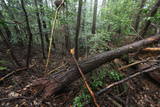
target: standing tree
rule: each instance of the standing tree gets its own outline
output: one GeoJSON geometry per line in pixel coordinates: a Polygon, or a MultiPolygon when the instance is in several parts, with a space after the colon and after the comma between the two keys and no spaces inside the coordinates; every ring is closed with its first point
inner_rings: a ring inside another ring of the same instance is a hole
{"type": "MultiPolygon", "coordinates": [[[[157,0],[157,1],[153,7],[152,8],[148,16],[148,17],[152,18],[150,17],[155,17],[153,16],[157,13],[159,6],[160,8],[160,0],[157,0]]],[[[148,29],[151,24],[151,20],[147,20],[145,23],[145,25],[143,29],[141,30],[140,34],[143,38],[146,33],[148,29]]]]}
{"type": "Polygon", "coordinates": [[[26,26],[29,37],[28,46],[28,50],[26,63],[27,67],[29,67],[30,57],[32,45],[33,37],[33,35],[30,28],[28,16],[27,12],[24,5],[24,0],[21,0],[21,3],[23,11],[25,16],[26,26]]]}
{"type": "Polygon", "coordinates": [[[139,24],[140,20],[140,16],[142,11],[142,7],[143,8],[146,1],[147,0],[141,0],[141,2],[138,13],[137,13],[134,26],[135,31],[138,31],[139,24]]]}
{"type": "Polygon", "coordinates": [[[79,0],[78,12],[77,19],[76,31],[75,42],[75,57],[78,61],[79,54],[78,56],[79,52],[79,48],[78,50],[79,46],[79,42],[78,41],[80,29],[81,20],[81,16],[82,4],[82,0],[79,0]]]}
{"type": "Polygon", "coordinates": [[[94,9],[93,16],[92,29],[92,34],[95,34],[96,32],[96,22],[97,14],[97,10],[98,0],[95,0],[94,3],[94,9]]]}
{"type": "MultiPolygon", "coordinates": [[[[46,30],[47,28],[47,24],[45,19],[44,21],[45,13],[43,0],[39,0],[40,7],[41,19],[42,17],[43,30],[47,31],[46,30]]],[[[48,48],[49,46],[49,40],[48,33],[46,31],[44,34],[47,45],[48,48]]],[[[47,0],[45,0],[46,5],[48,8],[48,4],[47,6],[48,3],[47,0]]]]}
{"type": "Polygon", "coordinates": [[[35,1],[36,11],[37,21],[39,29],[39,32],[41,40],[41,45],[43,56],[44,60],[46,58],[45,55],[44,46],[44,42],[42,30],[42,26],[40,18],[39,10],[38,7],[37,0],[33,0],[35,1]]]}

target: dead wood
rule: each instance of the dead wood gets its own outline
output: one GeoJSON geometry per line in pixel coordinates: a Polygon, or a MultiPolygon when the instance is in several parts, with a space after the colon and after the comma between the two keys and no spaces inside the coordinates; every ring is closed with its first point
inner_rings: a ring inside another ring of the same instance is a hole
{"type": "Polygon", "coordinates": [[[160,47],[155,47],[153,48],[149,47],[151,48],[147,47],[149,48],[144,48],[142,51],[155,52],[160,52],[160,47]]]}
{"type": "MultiPolygon", "coordinates": [[[[79,64],[84,74],[88,73],[92,71],[102,65],[114,59],[115,58],[121,57],[122,55],[133,52],[138,51],[146,47],[146,46],[158,41],[159,39],[160,41],[160,35],[155,35],[157,36],[152,36],[143,40],[127,45],[110,51],[104,52],[89,58],[85,60],[79,62],[79,64]]],[[[34,81],[32,84],[35,88],[39,86],[42,87],[43,87],[44,91],[43,92],[43,97],[45,98],[50,96],[53,94],[54,94],[61,89],[65,88],[66,87],[70,84],[76,80],[80,78],[80,74],[78,70],[76,65],[74,65],[69,68],[71,69],[66,70],[62,70],[53,74],[54,75],[50,75],[50,80],[48,76],[43,78],[40,78],[34,81]]]]}
{"type": "Polygon", "coordinates": [[[5,77],[0,78],[0,82],[4,80],[10,76],[17,72],[23,71],[28,69],[32,69],[30,68],[34,67],[34,65],[30,65],[32,66],[29,66],[29,68],[27,67],[19,68],[11,72],[4,76],[5,77]]]}
{"type": "Polygon", "coordinates": [[[111,88],[123,83],[138,76],[144,73],[151,72],[157,70],[159,70],[160,69],[160,65],[156,65],[156,66],[150,68],[136,73],[125,78],[119,81],[113,83],[104,88],[95,94],[99,95],[107,91],[111,88]]]}

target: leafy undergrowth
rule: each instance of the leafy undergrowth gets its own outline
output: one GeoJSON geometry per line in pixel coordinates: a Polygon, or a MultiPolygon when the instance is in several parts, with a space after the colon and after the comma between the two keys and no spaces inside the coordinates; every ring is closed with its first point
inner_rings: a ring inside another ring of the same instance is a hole
{"type": "MultiPolygon", "coordinates": [[[[45,75],[44,68],[45,68],[44,64],[45,64],[43,60],[40,60],[42,56],[40,51],[35,48],[34,50],[35,52],[32,57],[33,58],[32,63],[36,65],[31,69],[18,72],[15,73],[4,80],[0,82],[0,106],[5,107],[10,107],[15,106],[19,107],[23,106],[28,107],[37,106],[46,107],[50,106],[51,107],[63,107],[67,106],[82,107],[93,107],[94,105],[90,96],[87,90],[84,86],[81,80],[76,81],[64,89],[62,92],[55,96],[52,96],[46,100],[42,102],[41,96],[38,96],[33,99],[21,99],[5,100],[1,100],[4,98],[8,98],[22,96],[34,96],[29,93],[25,94],[25,87],[29,84],[34,80],[45,75]]],[[[97,96],[97,101],[101,106],[110,107],[118,106],[118,104],[125,106],[127,105],[135,107],[138,106],[145,106],[156,107],[160,106],[160,100],[159,102],[160,94],[158,85],[154,84],[149,80],[145,79],[145,77],[140,76],[125,83],[115,87],[109,90],[101,95],[97,96]]],[[[112,83],[119,80],[123,79],[127,75],[135,71],[127,71],[123,74],[116,69],[117,63],[108,64],[104,65],[98,69],[97,69],[92,73],[85,75],[88,79],[89,83],[92,88],[94,92],[98,92],[99,90],[112,83]]],[[[0,60],[0,78],[7,74],[15,70],[17,67],[10,62],[11,60],[5,52],[5,49],[0,48],[1,49],[0,54],[0,58],[4,58],[0,60]]],[[[53,71],[55,72],[59,70],[57,68],[62,66],[64,63],[63,67],[69,65],[65,63],[70,63],[71,59],[69,58],[63,58],[59,55],[55,54],[51,56],[51,62],[49,67],[49,71],[53,71]]],[[[21,57],[22,53],[21,48],[15,48],[16,52],[16,56],[21,57]]],[[[25,65],[25,59],[24,54],[24,61],[21,62],[25,65]]]]}

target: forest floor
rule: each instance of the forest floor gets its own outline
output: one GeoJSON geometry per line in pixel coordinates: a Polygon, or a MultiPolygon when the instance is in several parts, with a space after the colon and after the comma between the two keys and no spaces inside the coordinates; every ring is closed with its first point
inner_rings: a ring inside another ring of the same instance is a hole
{"type": "MultiPolygon", "coordinates": [[[[41,51],[36,48],[33,48],[34,52],[33,54],[32,52],[32,61],[33,67],[28,70],[22,70],[13,74],[6,78],[2,81],[0,81],[0,106],[3,107],[37,107],[66,107],[66,106],[70,107],[73,103],[73,99],[79,94],[81,90],[82,82],[78,80],[70,85],[57,95],[51,97],[44,101],[42,101],[41,96],[37,96],[33,99],[29,99],[29,96],[34,96],[26,92],[26,87],[34,80],[40,77],[43,77],[45,74],[44,70],[45,66],[44,60],[42,60],[42,55],[41,51]],[[19,98],[19,96],[26,96],[26,98],[19,98]]],[[[148,77],[144,75],[142,75],[127,82],[128,88],[126,89],[122,89],[123,86],[121,85],[112,89],[112,90],[97,97],[97,100],[99,104],[103,107],[113,107],[120,106],[117,104],[121,104],[130,107],[160,107],[160,84],[158,83],[153,82],[153,80],[147,79],[148,77]],[[117,89],[122,91],[116,91],[117,89]]],[[[4,45],[0,45],[0,66],[6,67],[6,69],[2,70],[0,70],[0,78],[4,77],[5,75],[18,69],[20,69],[11,62],[13,61],[4,45]]],[[[56,71],[60,70],[56,68],[63,66],[64,64],[63,68],[69,66],[69,63],[72,61],[71,58],[64,58],[59,54],[55,54],[50,57],[52,63],[50,63],[49,67],[49,71],[56,71]]],[[[27,53],[25,48],[20,48],[16,46],[16,47],[13,48],[16,56],[21,62],[21,63],[25,65],[26,54],[23,53],[27,53]]],[[[106,75],[105,80],[107,84],[111,83],[114,81],[110,80],[106,75]]],[[[92,103],[84,105],[87,107],[93,107],[92,103]]],[[[90,75],[91,74],[86,75],[89,77],[90,75]]],[[[160,71],[155,71],[159,72],[160,75],[160,71]]],[[[135,71],[130,71],[133,72],[135,71]]]]}

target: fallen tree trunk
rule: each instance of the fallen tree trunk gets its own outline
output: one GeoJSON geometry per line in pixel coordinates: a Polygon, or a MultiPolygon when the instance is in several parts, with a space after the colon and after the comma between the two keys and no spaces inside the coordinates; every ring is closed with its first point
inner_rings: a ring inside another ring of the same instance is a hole
{"type": "MultiPolygon", "coordinates": [[[[79,64],[84,74],[88,73],[109,61],[113,60],[113,59],[121,56],[128,53],[134,52],[141,49],[145,48],[146,46],[158,41],[159,39],[160,41],[160,35],[156,35],[140,41],[124,46],[111,51],[109,51],[96,55],[85,60],[79,62],[79,64]]],[[[71,83],[80,78],[80,74],[79,73],[76,65],[72,65],[69,70],[62,70],[58,72],[57,72],[50,76],[50,80],[48,77],[40,78],[39,79],[34,81],[32,85],[32,86],[37,87],[41,86],[43,90],[43,97],[45,98],[53,94],[63,88],[67,86],[71,83]]]]}

